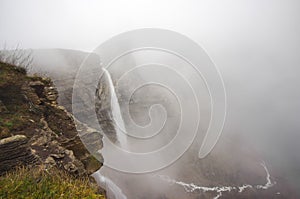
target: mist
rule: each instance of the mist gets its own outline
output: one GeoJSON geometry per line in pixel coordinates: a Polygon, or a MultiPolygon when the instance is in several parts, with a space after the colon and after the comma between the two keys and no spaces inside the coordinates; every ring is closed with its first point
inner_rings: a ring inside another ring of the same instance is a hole
{"type": "MultiPolygon", "coordinates": [[[[201,45],[219,69],[225,85],[227,98],[227,114],[224,129],[216,148],[211,152],[218,157],[227,158],[221,151],[225,148],[228,156],[236,150],[252,149],[274,171],[287,180],[294,190],[300,190],[300,147],[298,143],[300,139],[300,124],[299,120],[300,104],[299,80],[300,48],[300,2],[295,0],[282,1],[278,0],[248,1],[229,0],[223,1],[198,1],[194,0],[186,1],[123,1],[119,0],[105,1],[43,1],[31,0],[27,1],[3,0],[0,3],[0,44],[12,49],[19,43],[23,48],[37,49],[70,49],[87,52],[91,52],[100,44],[115,35],[134,29],[149,27],[168,29],[185,35],[201,45]],[[232,142],[237,142],[235,147],[229,146],[232,142]]],[[[67,63],[69,59],[60,54],[59,50],[51,57],[36,54],[36,72],[43,71],[50,73],[57,71],[61,74],[67,74],[69,70],[68,66],[76,65],[75,72],[84,58],[79,59],[76,63],[67,63]],[[62,68],[68,68],[65,72],[62,68]],[[52,66],[47,68],[42,66],[52,66]]],[[[185,162],[176,168],[172,168],[168,172],[177,177],[183,177],[177,171],[185,162]]],[[[167,187],[161,186],[162,190],[167,187]]]]}

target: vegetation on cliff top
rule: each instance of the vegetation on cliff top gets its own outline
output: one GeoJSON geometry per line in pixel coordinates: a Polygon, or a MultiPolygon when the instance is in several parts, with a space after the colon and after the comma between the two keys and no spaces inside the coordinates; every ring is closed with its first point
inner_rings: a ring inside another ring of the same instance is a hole
{"type": "Polygon", "coordinates": [[[41,198],[45,199],[60,198],[62,199],[67,198],[77,199],[75,198],[98,199],[104,199],[104,195],[97,194],[97,187],[93,184],[90,183],[88,178],[82,178],[78,179],[73,176],[71,176],[67,173],[57,169],[46,170],[42,168],[37,168],[30,168],[32,169],[24,168],[20,168],[13,172],[8,173],[4,176],[0,177],[0,198],[6,199],[25,198],[41,198]]]}
{"type": "Polygon", "coordinates": [[[40,80],[47,85],[50,83],[48,79],[44,79],[40,77],[32,77],[26,76],[26,69],[8,64],[2,63],[0,61],[0,126],[0,139],[11,136],[15,132],[26,135],[31,134],[34,130],[34,129],[39,127],[37,122],[41,116],[38,111],[34,109],[34,105],[30,103],[22,90],[22,87],[26,81],[36,80],[40,80]]]}
{"type": "MultiPolygon", "coordinates": [[[[73,120],[62,110],[56,104],[56,99],[52,100],[48,100],[48,96],[44,96],[46,87],[49,88],[53,86],[50,79],[37,76],[27,76],[25,68],[0,62],[0,139],[16,135],[24,135],[29,139],[37,135],[37,131],[44,128],[42,117],[48,123],[50,128],[57,134],[58,138],[70,140],[76,135],[76,130],[73,120]],[[29,85],[34,82],[40,82],[43,84],[42,93],[36,85],[29,85]]],[[[104,198],[103,194],[99,194],[96,185],[90,182],[87,175],[76,177],[60,168],[54,167],[50,169],[43,168],[43,166],[29,165],[28,168],[17,169],[8,171],[5,175],[0,176],[0,199],[9,198],[100,198],[104,198]]],[[[65,147],[70,150],[73,150],[76,157],[82,161],[82,157],[86,157],[86,151],[81,142],[75,139],[76,143],[67,142],[65,147]]],[[[87,167],[92,164],[96,164],[92,161],[88,161],[93,157],[87,157],[84,164],[87,167]]],[[[100,165],[98,161],[96,167],[100,165]]]]}

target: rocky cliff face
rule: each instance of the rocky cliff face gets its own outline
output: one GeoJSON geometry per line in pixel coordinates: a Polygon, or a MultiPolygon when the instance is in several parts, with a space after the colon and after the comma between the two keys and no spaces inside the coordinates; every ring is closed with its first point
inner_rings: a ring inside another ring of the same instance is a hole
{"type": "Polygon", "coordinates": [[[6,138],[0,140],[0,175],[4,174],[4,173],[10,169],[23,164],[24,165],[29,165],[37,163],[38,159],[38,157],[32,153],[32,150],[29,145],[27,136],[22,135],[17,135],[6,138]]]}
{"type": "MultiPolygon", "coordinates": [[[[194,187],[197,185],[211,188],[214,187],[229,186],[238,187],[248,184],[257,185],[266,183],[266,174],[264,169],[260,164],[262,160],[258,154],[249,149],[246,143],[242,143],[234,137],[229,137],[228,139],[219,143],[211,154],[206,159],[198,160],[198,150],[192,153],[197,155],[185,156],[179,159],[176,164],[162,171],[162,173],[170,176],[175,175],[177,180],[183,181],[174,184],[171,180],[171,185],[166,187],[163,181],[153,178],[153,185],[145,183],[145,178],[138,176],[133,177],[118,173],[115,177],[119,181],[124,180],[122,189],[130,194],[139,196],[135,198],[144,198],[155,193],[158,198],[212,198],[217,196],[216,191],[203,191],[194,187]],[[163,187],[160,193],[156,188],[161,185],[163,187]],[[188,190],[192,187],[195,191],[188,190]]],[[[110,139],[114,139],[114,129],[110,113],[109,100],[109,92],[104,82],[100,82],[95,95],[91,96],[85,96],[84,90],[79,101],[72,102],[72,96],[74,82],[80,63],[77,57],[78,62],[70,64],[63,69],[55,71],[54,69],[62,63],[54,64],[45,68],[40,68],[41,71],[51,77],[59,93],[58,104],[66,107],[68,112],[72,112],[72,103],[76,106],[77,104],[83,107],[78,111],[80,128],[85,129],[81,135],[81,139],[85,139],[90,145],[90,150],[92,153],[101,156],[97,152],[100,148],[101,134],[86,126],[93,126],[89,122],[89,114],[88,106],[85,107],[85,97],[96,97],[100,100],[96,101],[97,115],[99,122],[110,139]]],[[[271,180],[274,186],[267,190],[261,189],[246,189],[240,194],[238,190],[232,191],[224,191],[221,198],[256,198],[260,197],[267,198],[295,198],[289,187],[278,173],[270,167],[271,180]]],[[[64,132],[48,121],[55,120],[54,112],[51,116],[45,117],[49,124],[48,126],[55,132],[64,132]]],[[[86,88],[90,88],[89,79],[81,85],[86,88]]],[[[133,106],[138,106],[138,102],[134,102],[133,106]]],[[[57,165],[57,158],[52,157],[57,165]]],[[[152,98],[148,97],[150,104],[152,98]]],[[[0,109],[6,110],[2,108],[0,103],[0,109]]],[[[50,162],[54,161],[50,158],[50,162]]]]}
{"type": "MultiPolygon", "coordinates": [[[[101,68],[100,59],[98,55],[79,51],[59,49],[45,49],[41,50],[34,50],[33,57],[34,55],[34,66],[31,71],[31,73],[45,74],[46,76],[50,77],[58,92],[58,97],[57,101],[58,105],[63,106],[70,113],[75,114],[78,123],[83,123],[93,128],[97,128],[91,121],[91,116],[90,112],[96,110],[90,110],[91,106],[87,103],[85,97],[92,98],[97,96],[98,99],[96,103],[97,110],[97,119],[99,120],[99,124],[105,129],[105,132],[109,138],[114,142],[116,141],[115,128],[114,130],[113,120],[110,113],[110,103],[109,92],[105,78],[101,78],[101,82],[98,86],[97,93],[94,91],[90,92],[91,87],[89,82],[90,78],[88,77],[82,82],[80,90],[82,91],[76,100],[72,100],[73,89],[76,76],[81,64],[85,61],[85,67],[90,67],[91,69],[90,74],[93,75],[93,67],[101,68]],[[74,113],[71,106],[77,106],[79,107],[75,113],[74,113]],[[93,96],[87,95],[87,93],[93,93],[93,96]]],[[[96,149],[100,147],[93,148],[88,145],[89,151],[93,151],[97,157],[96,149]]],[[[90,143],[90,139],[87,139],[85,143],[89,143],[90,146],[94,144],[90,143]]],[[[86,139],[86,135],[84,135],[82,139],[86,139]]],[[[98,131],[102,131],[99,128],[98,131]]]]}
{"type": "MultiPolygon", "coordinates": [[[[57,105],[58,92],[49,79],[36,76],[26,76],[25,71],[21,71],[17,68],[8,64],[0,63],[0,133],[0,156],[1,160],[0,173],[3,173],[17,166],[42,164],[47,167],[51,167],[55,166],[68,172],[78,176],[90,174],[99,168],[102,165],[88,152],[78,136],[74,121],[71,115],[61,106],[57,105]]],[[[94,136],[100,133],[86,130],[86,137],[94,136]]],[[[97,144],[101,147],[101,136],[98,136],[97,144]]]]}

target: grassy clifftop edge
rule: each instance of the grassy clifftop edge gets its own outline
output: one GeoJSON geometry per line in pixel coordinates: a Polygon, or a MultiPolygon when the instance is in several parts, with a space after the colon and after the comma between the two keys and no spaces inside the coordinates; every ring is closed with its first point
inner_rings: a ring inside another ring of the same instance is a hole
{"type": "Polygon", "coordinates": [[[87,174],[78,177],[69,173],[64,170],[63,160],[68,158],[66,154],[53,162],[54,166],[50,168],[43,165],[47,156],[55,155],[55,147],[61,148],[64,147],[66,151],[74,150],[75,158],[81,161],[85,158],[87,163],[83,166],[89,166],[91,157],[87,157],[86,150],[82,147],[82,143],[77,138],[73,141],[76,135],[73,121],[60,109],[56,103],[56,99],[52,100],[47,99],[52,96],[43,95],[49,92],[46,88],[52,88],[52,83],[50,79],[37,76],[28,76],[24,68],[0,62],[0,139],[7,138],[11,136],[20,135],[26,136],[29,140],[28,144],[33,147],[32,143],[40,138],[49,138],[49,141],[46,140],[45,144],[37,145],[35,151],[41,161],[38,165],[29,165],[13,168],[7,171],[4,175],[0,175],[0,199],[9,198],[98,198],[105,198],[103,194],[100,194],[96,184],[91,182],[87,174]],[[37,87],[40,85],[29,85],[33,82],[41,82],[44,86],[42,90],[37,87]],[[46,154],[43,152],[47,149],[52,151],[46,154]],[[45,130],[45,123],[50,126],[45,130]],[[47,146],[53,142],[58,144],[47,146]],[[65,142],[65,145],[60,143],[61,140],[65,142]],[[63,161],[62,165],[57,164],[63,161]],[[51,130],[52,134],[48,134],[51,130]],[[41,136],[46,133],[46,136],[41,136]]]}

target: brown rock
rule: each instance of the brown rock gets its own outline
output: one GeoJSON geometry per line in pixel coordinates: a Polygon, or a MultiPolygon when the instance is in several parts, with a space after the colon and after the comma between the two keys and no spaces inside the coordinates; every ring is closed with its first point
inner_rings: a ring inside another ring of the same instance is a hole
{"type": "Polygon", "coordinates": [[[56,101],[56,100],[58,96],[53,94],[47,94],[47,99],[51,101],[56,101]]]}
{"type": "Polygon", "coordinates": [[[33,154],[31,149],[29,146],[27,137],[23,135],[16,135],[11,137],[5,138],[0,140],[0,175],[1,175],[10,170],[16,167],[16,166],[33,164],[37,162],[38,158],[33,154]]]}
{"type": "Polygon", "coordinates": [[[50,157],[46,158],[46,161],[45,159],[44,163],[48,168],[54,167],[52,166],[56,166],[56,163],[54,159],[53,158],[53,157],[48,156],[50,157]]]}
{"type": "Polygon", "coordinates": [[[71,162],[67,162],[69,163],[64,164],[64,169],[71,173],[73,173],[77,171],[79,169],[71,162]]]}
{"type": "Polygon", "coordinates": [[[29,85],[30,87],[34,88],[35,91],[38,96],[41,97],[43,96],[44,88],[45,87],[44,83],[43,83],[40,81],[33,81],[35,82],[30,82],[29,85]]]}
{"type": "Polygon", "coordinates": [[[60,159],[65,157],[65,155],[61,153],[59,154],[50,154],[50,156],[56,159],[60,159]]]}

